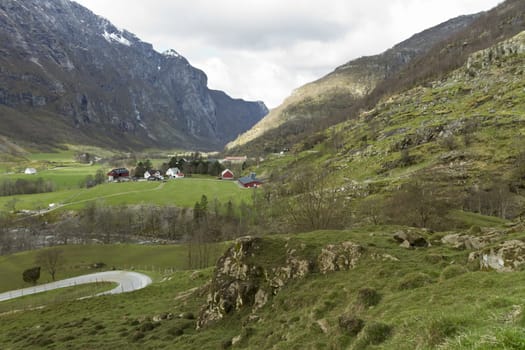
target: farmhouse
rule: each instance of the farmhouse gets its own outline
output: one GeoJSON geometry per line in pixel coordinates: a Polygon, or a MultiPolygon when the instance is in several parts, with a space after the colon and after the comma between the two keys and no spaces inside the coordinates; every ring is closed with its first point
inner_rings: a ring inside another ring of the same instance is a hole
{"type": "Polygon", "coordinates": [[[149,170],[144,173],[144,178],[150,181],[161,180],[163,180],[164,179],[159,170],[149,170]]]}
{"type": "Polygon", "coordinates": [[[249,176],[241,177],[238,181],[243,187],[248,188],[256,188],[262,185],[263,184],[262,180],[256,178],[256,174],[252,172],[249,176]]]}
{"type": "Polygon", "coordinates": [[[24,172],[24,174],[31,175],[37,174],[37,172],[35,168],[26,168],[24,172]]]}
{"type": "Polygon", "coordinates": [[[234,174],[231,170],[227,169],[225,169],[221,174],[221,179],[224,180],[233,180],[234,178],[234,174]]]}
{"type": "Polygon", "coordinates": [[[129,177],[129,170],[125,168],[116,168],[107,173],[108,179],[108,181],[119,181],[123,179],[128,179],[129,177]]]}
{"type": "Polygon", "coordinates": [[[175,167],[176,168],[171,168],[167,170],[166,175],[167,177],[172,178],[184,178],[184,173],[181,172],[179,168],[175,167]]]}

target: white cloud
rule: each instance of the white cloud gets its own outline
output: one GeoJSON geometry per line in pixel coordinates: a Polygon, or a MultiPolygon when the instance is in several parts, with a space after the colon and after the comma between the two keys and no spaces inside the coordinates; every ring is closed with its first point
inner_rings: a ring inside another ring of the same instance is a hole
{"type": "Polygon", "coordinates": [[[360,56],[379,53],[418,32],[456,16],[487,10],[498,4],[501,0],[385,0],[352,1],[344,0],[223,0],[219,1],[205,0],[179,1],[153,0],[75,0],[96,13],[107,18],[117,26],[131,31],[144,41],[151,42],[158,51],[174,48],[184,56],[195,66],[204,70],[208,76],[210,87],[223,90],[233,96],[253,100],[263,100],[271,107],[275,107],[298,86],[321,77],[343,63],[360,56]]]}

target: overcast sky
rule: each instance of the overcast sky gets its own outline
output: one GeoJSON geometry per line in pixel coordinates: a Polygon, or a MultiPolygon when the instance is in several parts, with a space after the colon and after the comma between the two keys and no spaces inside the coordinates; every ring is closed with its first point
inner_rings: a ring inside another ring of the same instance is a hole
{"type": "Polygon", "coordinates": [[[205,71],[211,88],[223,90],[233,97],[263,101],[271,108],[276,107],[297,87],[321,77],[340,65],[360,56],[380,53],[412,35],[456,16],[484,11],[496,6],[502,0],[271,0],[75,0],[97,14],[107,18],[114,24],[135,34],[144,41],[152,43],[155,49],[161,52],[171,47],[187,58],[191,64],[205,71]]]}

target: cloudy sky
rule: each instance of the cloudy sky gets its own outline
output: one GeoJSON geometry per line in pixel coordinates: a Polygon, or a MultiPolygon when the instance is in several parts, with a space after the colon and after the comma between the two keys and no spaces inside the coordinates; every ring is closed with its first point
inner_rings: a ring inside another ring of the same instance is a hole
{"type": "Polygon", "coordinates": [[[295,89],[303,84],[321,77],[347,61],[365,55],[377,54],[408,38],[413,34],[457,16],[487,10],[497,5],[502,0],[271,0],[79,0],[75,0],[97,14],[107,18],[118,27],[126,29],[135,34],[144,41],[152,43],[158,52],[173,48],[188,59],[191,64],[205,71],[211,88],[224,90],[232,96],[252,100],[262,100],[270,107],[275,107],[295,89]]]}

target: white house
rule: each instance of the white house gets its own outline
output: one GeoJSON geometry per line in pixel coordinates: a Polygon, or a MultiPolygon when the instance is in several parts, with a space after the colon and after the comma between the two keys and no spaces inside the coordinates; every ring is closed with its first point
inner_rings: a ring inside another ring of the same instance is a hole
{"type": "Polygon", "coordinates": [[[24,172],[24,174],[32,175],[37,174],[37,172],[35,168],[26,168],[24,172]]]}
{"type": "Polygon", "coordinates": [[[152,170],[150,171],[146,171],[144,174],[144,178],[148,180],[150,180],[153,178],[158,180],[162,180],[164,179],[160,172],[161,171],[156,170],[152,170]]]}
{"type": "Polygon", "coordinates": [[[171,177],[169,178],[173,178],[180,177],[177,175],[181,174],[181,172],[179,168],[175,167],[173,168],[169,168],[166,172],[166,176],[171,177]]]}

